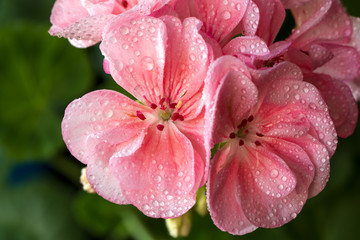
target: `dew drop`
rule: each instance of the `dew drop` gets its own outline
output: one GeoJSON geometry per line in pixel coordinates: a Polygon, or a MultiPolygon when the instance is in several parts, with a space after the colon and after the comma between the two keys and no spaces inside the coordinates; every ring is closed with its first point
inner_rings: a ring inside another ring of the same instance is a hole
{"type": "Polygon", "coordinates": [[[126,26],[124,26],[120,28],[120,33],[123,35],[127,35],[129,32],[129,28],[126,26]]]}
{"type": "Polygon", "coordinates": [[[223,19],[226,20],[230,19],[231,17],[231,13],[228,11],[224,11],[222,15],[223,19]]]}
{"type": "Polygon", "coordinates": [[[277,177],[279,173],[278,174],[278,170],[274,169],[272,170],[270,175],[272,176],[270,177],[276,178],[277,177]]]}
{"type": "Polygon", "coordinates": [[[142,60],[143,67],[148,71],[149,71],[153,70],[154,66],[154,62],[152,58],[150,57],[144,57],[142,60]]]}
{"type": "Polygon", "coordinates": [[[109,110],[104,111],[104,115],[107,119],[108,118],[112,117],[113,113],[113,111],[109,109],[109,110]]]}
{"type": "Polygon", "coordinates": [[[155,176],[157,177],[154,177],[155,182],[160,183],[162,179],[160,176],[155,176]]]}

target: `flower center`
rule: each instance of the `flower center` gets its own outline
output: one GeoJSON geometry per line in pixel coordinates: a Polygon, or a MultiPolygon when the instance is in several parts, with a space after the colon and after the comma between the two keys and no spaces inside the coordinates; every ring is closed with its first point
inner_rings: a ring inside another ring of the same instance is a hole
{"type": "Polygon", "coordinates": [[[256,146],[261,146],[261,138],[265,136],[261,133],[257,131],[250,125],[248,124],[254,120],[254,116],[250,115],[249,117],[242,120],[237,127],[237,130],[229,134],[229,138],[231,139],[235,139],[235,138],[239,139],[239,146],[242,146],[246,144],[244,143],[251,143],[255,145],[256,146]]]}
{"type": "MultiPolygon", "coordinates": [[[[165,122],[170,120],[174,121],[178,120],[180,121],[184,121],[184,116],[179,113],[179,109],[181,108],[182,102],[180,99],[178,102],[173,102],[168,98],[161,98],[159,102],[156,104],[148,101],[149,104],[151,109],[155,110],[156,114],[157,116],[158,114],[160,122],[165,122]]],[[[147,119],[141,111],[136,111],[136,115],[139,119],[143,120],[147,119]]],[[[156,125],[156,126],[159,131],[163,131],[165,125],[160,123],[156,125]]]]}

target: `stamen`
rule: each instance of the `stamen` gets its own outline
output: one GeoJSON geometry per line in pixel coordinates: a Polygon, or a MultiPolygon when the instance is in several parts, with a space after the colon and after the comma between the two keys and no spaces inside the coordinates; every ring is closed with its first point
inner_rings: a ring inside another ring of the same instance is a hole
{"type": "Polygon", "coordinates": [[[254,117],[252,114],[251,116],[249,116],[247,120],[249,121],[247,122],[249,122],[253,121],[254,117]]]}
{"type": "Polygon", "coordinates": [[[174,109],[176,107],[177,103],[170,103],[169,106],[170,108],[174,109]]]}
{"type": "Polygon", "coordinates": [[[164,127],[164,125],[160,124],[159,124],[156,126],[159,131],[163,131],[164,127]]]}
{"type": "Polygon", "coordinates": [[[243,119],[239,125],[238,126],[239,129],[245,126],[246,125],[248,120],[247,119],[243,119]]]}
{"type": "Polygon", "coordinates": [[[153,103],[152,102],[150,106],[152,109],[156,109],[157,107],[157,105],[153,103]]]}
{"type": "Polygon", "coordinates": [[[265,136],[264,135],[260,133],[256,133],[257,136],[261,137],[265,136]]]}
{"type": "Polygon", "coordinates": [[[239,146],[243,146],[244,144],[244,142],[241,138],[239,141],[239,146]]]}
{"type": "Polygon", "coordinates": [[[181,107],[182,103],[182,101],[180,99],[176,106],[177,110],[178,109],[181,107]]]}
{"type": "Polygon", "coordinates": [[[255,141],[255,145],[258,146],[262,145],[261,144],[259,141],[255,141]]]}
{"type": "Polygon", "coordinates": [[[125,0],[123,0],[121,3],[121,5],[125,8],[129,7],[128,6],[128,2],[125,0]]]}
{"type": "Polygon", "coordinates": [[[180,114],[177,112],[173,114],[171,118],[173,121],[176,121],[178,118],[179,120],[180,114]]]}
{"type": "Polygon", "coordinates": [[[164,103],[166,99],[164,98],[162,98],[159,103],[162,107],[163,106],[163,102],[164,103]]]}
{"type": "Polygon", "coordinates": [[[145,120],[146,118],[141,111],[136,111],[136,113],[137,117],[141,119],[141,120],[145,120]]]}
{"type": "Polygon", "coordinates": [[[235,137],[235,133],[233,131],[229,136],[229,138],[234,139],[235,137]]]}

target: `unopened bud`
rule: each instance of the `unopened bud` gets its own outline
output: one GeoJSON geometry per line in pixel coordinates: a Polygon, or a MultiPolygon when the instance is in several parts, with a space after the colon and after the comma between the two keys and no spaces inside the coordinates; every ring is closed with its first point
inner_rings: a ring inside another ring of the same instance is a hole
{"type": "Polygon", "coordinates": [[[168,219],[165,220],[166,226],[171,237],[172,236],[174,238],[181,237],[185,237],[189,235],[191,229],[192,223],[192,214],[191,210],[189,211],[183,215],[176,218],[168,219]]]}
{"type": "Polygon", "coordinates": [[[197,199],[195,207],[195,211],[200,215],[203,216],[207,214],[208,213],[206,199],[205,191],[206,191],[205,187],[204,186],[200,188],[199,189],[197,193],[197,199]]]}
{"type": "Polygon", "coordinates": [[[87,179],[86,172],[86,167],[84,167],[84,169],[83,167],[81,171],[80,182],[81,182],[83,186],[83,190],[89,193],[95,193],[94,189],[91,186],[87,179]]]}

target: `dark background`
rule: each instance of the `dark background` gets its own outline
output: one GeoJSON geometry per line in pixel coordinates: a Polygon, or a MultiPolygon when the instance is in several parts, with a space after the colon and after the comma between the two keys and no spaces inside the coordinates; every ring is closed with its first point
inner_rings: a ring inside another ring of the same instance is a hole
{"type": "MultiPolygon", "coordinates": [[[[106,201],[96,195],[83,192],[79,179],[80,171],[83,166],[69,154],[62,140],[60,125],[64,110],[71,101],[94,89],[122,89],[113,82],[110,76],[104,74],[102,68],[102,57],[97,45],[88,49],[77,49],[71,46],[67,40],[49,36],[47,32],[50,27],[49,17],[54,0],[1,0],[0,5],[0,240],[41,240],[122,239],[170,239],[163,219],[152,219],[145,216],[133,206],[119,206],[106,201]]],[[[245,236],[233,236],[216,228],[208,215],[201,216],[194,212],[193,228],[188,239],[327,239],[357,239],[360,234],[360,130],[358,125],[355,133],[346,140],[340,140],[335,156],[331,160],[331,175],[330,180],[324,191],[314,198],[307,201],[303,210],[295,220],[278,229],[259,229],[245,236]]],[[[343,2],[351,15],[360,16],[360,2],[355,0],[344,0],[343,2]]],[[[289,30],[285,28],[281,32],[285,37],[289,30]]]]}

